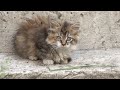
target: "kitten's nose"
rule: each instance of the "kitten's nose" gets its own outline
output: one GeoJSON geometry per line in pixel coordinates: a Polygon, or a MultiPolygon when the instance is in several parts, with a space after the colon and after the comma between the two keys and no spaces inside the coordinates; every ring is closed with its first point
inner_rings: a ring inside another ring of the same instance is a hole
{"type": "Polygon", "coordinates": [[[64,46],[65,46],[65,44],[61,44],[64,46]]]}

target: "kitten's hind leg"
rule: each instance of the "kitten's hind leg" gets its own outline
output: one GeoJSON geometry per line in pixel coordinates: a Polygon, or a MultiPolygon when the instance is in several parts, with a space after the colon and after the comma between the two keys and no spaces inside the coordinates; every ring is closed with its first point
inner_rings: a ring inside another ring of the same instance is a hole
{"type": "Polygon", "coordinates": [[[53,65],[54,63],[54,61],[53,60],[45,59],[43,60],[43,64],[48,65],[53,65]]]}
{"type": "Polygon", "coordinates": [[[31,60],[38,60],[38,57],[36,55],[36,50],[37,50],[35,46],[35,43],[31,41],[28,41],[28,58],[31,60]]]}
{"type": "Polygon", "coordinates": [[[29,56],[29,59],[32,60],[38,60],[38,58],[34,56],[29,56]]]}

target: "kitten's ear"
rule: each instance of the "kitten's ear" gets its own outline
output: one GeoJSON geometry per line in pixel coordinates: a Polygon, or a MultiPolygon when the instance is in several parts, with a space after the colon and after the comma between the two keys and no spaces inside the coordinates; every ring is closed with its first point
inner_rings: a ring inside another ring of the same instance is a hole
{"type": "Polygon", "coordinates": [[[75,30],[78,30],[79,32],[80,25],[79,21],[78,23],[71,24],[71,28],[75,30]]]}
{"type": "Polygon", "coordinates": [[[46,31],[49,33],[54,33],[54,30],[50,28],[46,31]]]}
{"type": "Polygon", "coordinates": [[[48,24],[49,28],[51,28],[51,24],[50,21],[51,23],[50,17],[48,14],[48,24]]]}
{"type": "Polygon", "coordinates": [[[60,26],[60,25],[59,21],[58,23],[57,20],[50,18],[50,16],[48,16],[48,22],[49,28],[54,28],[58,29],[56,28],[60,26]]]}

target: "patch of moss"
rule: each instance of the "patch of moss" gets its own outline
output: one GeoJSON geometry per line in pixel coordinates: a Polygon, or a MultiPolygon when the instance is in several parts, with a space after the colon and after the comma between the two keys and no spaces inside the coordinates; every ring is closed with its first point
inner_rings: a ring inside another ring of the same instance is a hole
{"type": "Polygon", "coordinates": [[[0,63],[0,78],[4,78],[6,75],[5,71],[9,69],[10,58],[6,58],[8,59],[2,60],[4,61],[0,63]]]}
{"type": "Polygon", "coordinates": [[[10,60],[8,57],[7,59],[3,60],[4,61],[0,63],[0,73],[5,71],[6,70],[10,69],[8,68],[10,60]]]}
{"type": "Polygon", "coordinates": [[[5,77],[7,74],[3,72],[0,72],[0,79],[6,78],[5,77]]]}
{"type": "Polygon", "coordinates": [[[75,66],[63,67],[62,67],[58,69],[51,69],[48,67],[46,67],[50,70],[48,71],[56,71],[67,70],[71,70],[84,68],[97,67],[115,67],[117,66],[105,65],[91,65],[87,64],[85,65],[75,66]]]}

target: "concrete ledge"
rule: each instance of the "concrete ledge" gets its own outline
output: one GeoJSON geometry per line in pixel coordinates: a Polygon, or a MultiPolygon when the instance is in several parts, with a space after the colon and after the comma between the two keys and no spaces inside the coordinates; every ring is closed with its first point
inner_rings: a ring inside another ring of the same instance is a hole
{"type": "Polygon", "coordinates": [[[43,66],[40,61],[31,61],[23,59],[19,57],[12,53],[1,53],[0,56],[0,78],[3,79],[119,79],[120,77],[120,49],[109,49],[107,50],[86,50],[74,51],[72,55],[73,60],[70,64],[62,65],[57,65],[43,66]]]}

